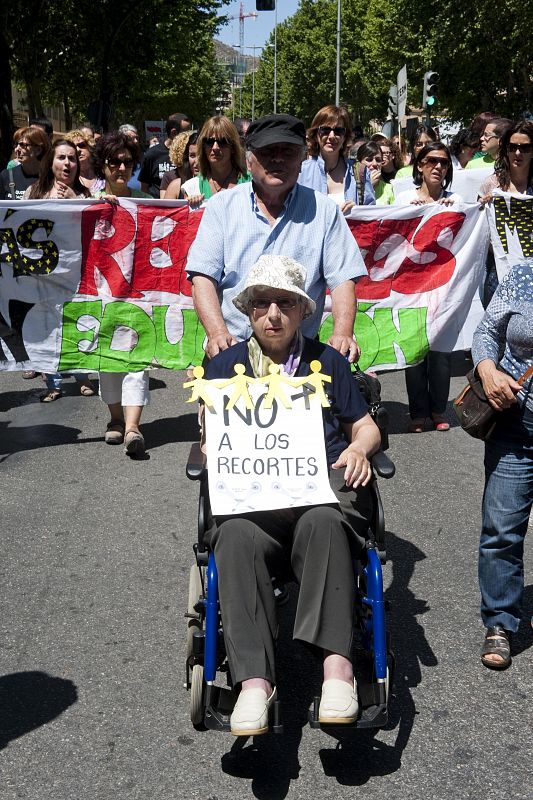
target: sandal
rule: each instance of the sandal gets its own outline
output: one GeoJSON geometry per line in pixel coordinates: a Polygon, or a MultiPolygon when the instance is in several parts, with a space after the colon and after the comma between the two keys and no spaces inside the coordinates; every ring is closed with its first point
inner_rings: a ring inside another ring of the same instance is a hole
{"type": "Polygon", "coordinates": [[[414,418],[409,422],[407,430],[410,433],[420,433],[424,432],[426,419],[422,418],[414,418]]]}
{"type": "Polygon", "coordinates": [[[40,402],[47,403],[52,402],[58,399],[62,396],[62,391],[57,389],[52,389],[47,392],[43,395],[40,396],[40,402]]]}
{"type": "Polygon", "coordinates": [[[139,455],[145,453],[145,443],[143,435],[138,430],[127,430],[124,438],[125,448],[125,453],[129,455],[139,455]]]}
{"type": "Polygon", "coordinates": [[[95,396],[95,390],[93,386],[90,381],[80,383],[80,395],[85,396],[95,396]]]}
{"type": "Polygon", "coordinates": [[[486,629],[485,638],[481,653],[481,660],[484,666],[490,669],[499,670],[503,670],[510,666],[512,661],[510,649],[510,640],[511,634],[499,625],[497,625],[486,629]],[[501,660],[486,659],[488,655],[497,655],[501,660]]]}
{"type": "Polygon", "coordinates": [[[432,415],[432,419],[435,430],[443,432],[443,431],[447,431],[450,429],[450,425],[443,415],[436,414],[432,415]]]}
{"type": "Polygon", "coordinates": [[[107,444],[117,445],[123,443],[125,426],[123,421],[119,420],[111,420],[107,425],[107,427],[104,439],[107,444]]]}

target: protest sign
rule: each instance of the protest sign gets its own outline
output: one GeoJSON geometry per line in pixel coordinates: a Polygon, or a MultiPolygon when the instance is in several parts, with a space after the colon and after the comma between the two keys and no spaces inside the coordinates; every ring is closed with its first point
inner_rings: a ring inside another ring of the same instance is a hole
{"type": "Polygon", "coordinates": [[[511,267],[527,258],[533,258],[533,197],[526,195],[512,194],[498,190],[494,190],[492,203],[486,204],[486,212],[488,216],[490,228],[490,238],[494,252],[498,277],[500,281],[511,267]]]}
{"type": "MultiPolygon", "coordinates": [[[[202,212],[191,212],[185,201],[122,200],[115,205],[95,200],[0,202],[0,369],[12,370],[129,372],[157,366],[179,370],[202,362],[205,333],[196,315],[185,269],[188,250],[197,232],[202,212]]],[[[354,209],[347,221],[364,255],[369,275],[357,284],[359,308],[354,330],[362,351],[360,367],[378,369],[399,368],[418,362],[429,348],[446,350],[470,346],[470,337],[482,309],[469,310],[482,280],[488,236],[486,219],[475,204],[450,207],[435,205],[419,207],[367,207],[354,209]]],[[[326,342],[332,332],[332,314],[325,312],[320,331],[321,340],[326,342]]]]}
{"type": "Polygon", "coordinates": [[[212,514],[225,515],[338,502],[329,484],[322,418],[322,407],[319,396],[309,381],[317,378],[317,373],[298,380],[275,372],[262,379],[246,378],[243,365],[236,365],[236,375],[227,381],[203,380],[199,370],[195,376],[196,380],[184,384],[192,389],[192,397],[200,396],[207,401],[205,420],[209,492],[212,514]],[[201,384],[200,390],[193,385],[198,379],[201,384]]]}

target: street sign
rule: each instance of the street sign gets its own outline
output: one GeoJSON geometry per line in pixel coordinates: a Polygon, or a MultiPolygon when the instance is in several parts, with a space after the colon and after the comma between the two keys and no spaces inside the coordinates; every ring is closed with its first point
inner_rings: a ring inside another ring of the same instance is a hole
{"type": "Polygon", "coordinates": [[[404,65],[397,74],[397,104],[398,108],[397,113],[399,118],[406,116],[407,98],[407,76],[406,65],[404,65]]]}

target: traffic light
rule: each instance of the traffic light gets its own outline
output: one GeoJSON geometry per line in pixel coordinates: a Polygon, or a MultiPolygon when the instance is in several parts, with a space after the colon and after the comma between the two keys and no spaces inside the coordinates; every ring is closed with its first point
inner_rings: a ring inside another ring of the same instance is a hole
{"type": "Polygon", "coordinates": [[[256,11],[275,11],[276,0],[256,0],[256,11]]]}
{"type": "Polygon", "coordinates": [[[439,74],[433,71],[428,71],[424,74],[423,93],[423,108],[428,108],[434,105],[437,101],[438,84],[439,74]]]}
{"type": "Polygon", "coordinates": [[[391,85],[388,91],[388,117],[396,117],[398,113],[398,91],[396,85],[391,85]]]}

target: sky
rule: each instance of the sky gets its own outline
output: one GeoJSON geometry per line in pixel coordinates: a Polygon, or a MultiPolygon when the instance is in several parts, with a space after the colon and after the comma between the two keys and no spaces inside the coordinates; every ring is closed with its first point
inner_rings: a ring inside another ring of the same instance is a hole
{"type": "MultiPolygon", "coordinates": [[[[244,19],[244,46],[263,46],[274,28],[275,12],[271,11],[259,11],[256,18],[251,17],[244,19]]],[[[220,16],[234,16],[238,18],[229,21],[227,25],[220,29],[216,38],[229,45],[234,46],[239,44],[239,22],[240,2],[231,2],[220,11],[220,16]]],[[[278,4],[277,18],[278,24],[294,13],[298,7],[298,0],[277,0],[278,4]]],[[[244,13],[256,12],[255,0],[243,0],[244,13]]],[[[248,55],[253,55],[252,49],[244,52],[248,55]]],[[[257,56],[261,51],[256,51],[257,56]]]]}

